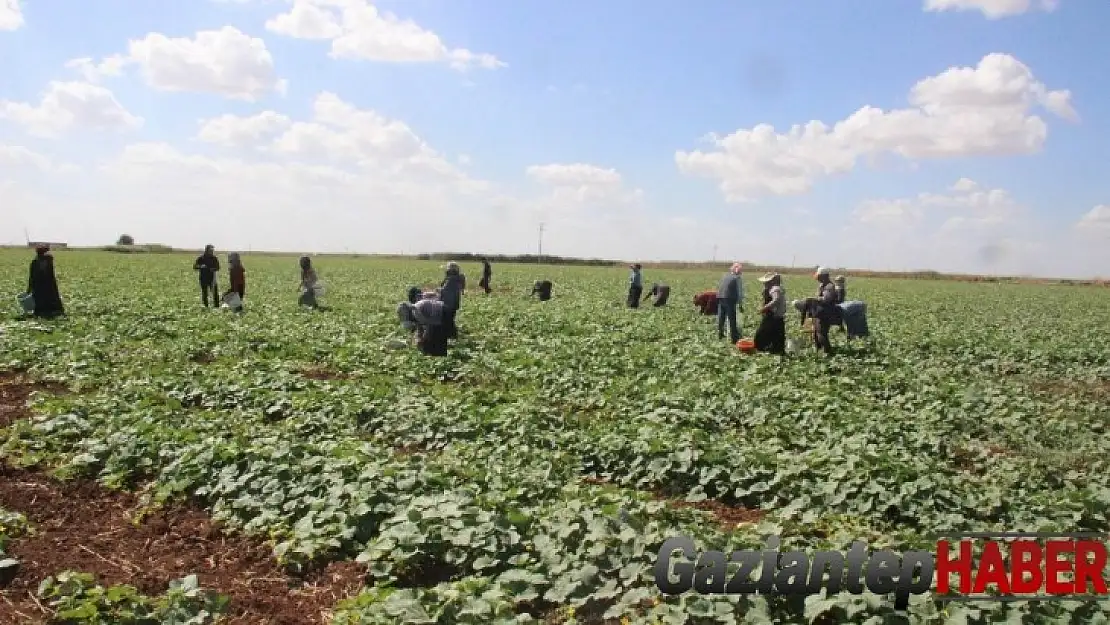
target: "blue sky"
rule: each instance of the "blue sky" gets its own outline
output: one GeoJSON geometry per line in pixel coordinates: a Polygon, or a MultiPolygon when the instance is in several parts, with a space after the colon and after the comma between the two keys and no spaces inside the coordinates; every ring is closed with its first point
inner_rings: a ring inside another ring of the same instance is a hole
{"type": "Polygon", "coordinates": [[[470,0],[200,0],[177,3],[35,1],[0,11],[0,241],[20,242],[26,227],[33,237],[99,245],[126,231],[142,241],[233,249],[535,252],[537,224],[545,222],[545,253],[650,260],[722,258],[853,267],[1087,276],[1110,274],[1110,190],[1106,170],[1110,155],[1110,95],[1101,79],[1110,45],[1097,25],[1110,23],[1110,4],[1061,0],[1048,7],[1043,0],[798,0],[790,3],[703,1],[682,9],[672,3],[503,2],[470,0]],[[817,119],[829,132],[789,137],[790,127],[817,119]],[[743,133],[714,145],[708,135],[724,136],[770,124],[762,141],[743,133]]]}

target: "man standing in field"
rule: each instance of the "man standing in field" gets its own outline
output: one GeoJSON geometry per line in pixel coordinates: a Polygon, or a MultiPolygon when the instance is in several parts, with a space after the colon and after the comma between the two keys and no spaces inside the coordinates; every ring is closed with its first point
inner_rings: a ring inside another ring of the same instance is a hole
{"type": "Polygon", "coordinates": [[[482,264],[483,266],[481,279],[479,283],[480,288],[482,288],[486,295],[490,295],[491,291],[490,284],[492,272],[491,266],[488,259],[482,258],[482,264]]]}
{"type": "Polygon", "coordinates": [[[207,308],[209,304],[209,293],[212,297],[212,307],[219,307],[220,303],[216,278],[220,270],[220,264],[216,256],[212,245],[206,245],[203,254],[197,258],[194,264],[194,270],[198,272],[203,306],[207,308]]]}
{"type": "Polygon", "coordinates": [[[628,308],[639,308],[640,299],[643,289],[643,280],[641,271],[642,267],[639,263],[631,265],[631,272],[629,280],[629,289],[627,302],[628,308]]]}
{"type": "Polygon", "coordinates": [[[814,344],[816,349],[823,352],[827,355],[832,355],[833,351],[829,337],[829,332],[832,325],[837,325],[838,321],[837,308],[837,293],[836,288],[829,276],[829,269],[820,266],[815,273],[815,278],[819,284],[819,288],[813,312],[813,330],[814,344]]]}
{"type": "Polygon", "coordinates": [[[722,278],[717,291],[718,339],[724,338],[724,327],[728,321],[731,340],[735,344],[741,337],[741,330],[737,320],[738,310],[742,313],[741,305],[743,300],[742,263],[734,263],[727,274],[722,278]]]}

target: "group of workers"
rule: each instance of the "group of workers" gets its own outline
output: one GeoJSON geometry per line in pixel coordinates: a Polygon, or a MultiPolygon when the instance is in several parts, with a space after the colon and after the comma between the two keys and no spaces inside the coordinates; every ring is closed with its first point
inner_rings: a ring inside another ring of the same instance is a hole
{"type": "MultiPolygon", "coordinates": [[[[456,261],[444,265],[445,276],[437,289],[423,291],[415,286],[408,289],[406,300],[398,304],[397,313],[401,324],[424,354],[436,356],[446,355],[449,341],[458,338],[457,318],[466,286],[466,278],[456,261]]],[[[831,278],[828,268],[819,267],[814,275],[819,285],[816,297],[793,301],[792,305],[801,315],[801,323],[812,320],[813,344],[816,349],[830,355],[834,352],[828,335],[832,327],[839,327],[846,332],[848,339],[869,336],[865,302],[846,300],[846,280],[842,275],[831,278]]],[[[743,265],[736,262],[721,279],[716,290],[699,293],[693,299],[695,307],[704,315],[716,315],[718,339],[724,339],[726,325],[731,342],[737,343],[742,337],[740,318],[744,298],[743,265]]],[[[202,305],[216,307],[222,304],[242,313],[246,292],[245,270],[238,253],[228,253],[229,287],[223,296],[219,296],[218,279],[221,265],[212,245],[207,245],[193,266],[199,277],[202,305]]],[[[787,349],[785,319],[789,306],[779,273],[767,273],[758,280],[763,286],[759,311],[761,321],[753,337],[756,351],[783,355],[787,349]]],[[[34,316],[48,318],[64,314],[49,247],[39,246],[31,263],[27,292],[34,316]]],[[[629,308],[638,308],[641,302],[654,297],[653,307],[665,307],[671,293],[670,285],[654,282],[645,296],[642,264],[631,264],[627,302],[629,308]]],[[[318,308],[322,286],[309,256],[299,258],[300,274],[300,306],[318,308]]],[[[534,282],[530,295],[544,301],[551,300],[553,285],[549,279],[534,282]]],[[[488,296],[491,292],[492,267],[487,259],[482,259],[482,275],[479,286],[488,296]]]]}
{"type": "MultiPolygon", "coordinates": [[[[866,303],[859,301],[846,301],[846,279],[842,276],[830,277],[830,270],[820,266],[813,275],[818,283],[817,297],[793,301],[793,307],[800,312],[802,326],[809,318],[813,323],[813,342],[816,349],[828,355],[834,353],[828,333],[832,327],[839,327],[846,332],[848,340],[869,335],[866,319],[866,303]]],[[[743,265],[736,262],[721,279],[716,291],[705,291],[693,297],[694,306],[704,315],[716,315],[718,339],[724,339],[727,324],[731,341],[736,344],[743,335],[739,319],[744,298],[743,265]]],[[[761,321],[753,337],[756,350],[780,355],[786,352],[786,331],[785,320],[788,310],[788,303],[780,274],[771,272],[758,279],[763,286],[759,311],[761,321]]],[[[635,308],[639,306],[639,297],[643,289],[642,265],[633,263],[629,280],[628,307],[635,308]]],[[[656,297],[656,306],[664,305],[670,293],[669,286],[655,283],[649,295],[656,297]]]]}

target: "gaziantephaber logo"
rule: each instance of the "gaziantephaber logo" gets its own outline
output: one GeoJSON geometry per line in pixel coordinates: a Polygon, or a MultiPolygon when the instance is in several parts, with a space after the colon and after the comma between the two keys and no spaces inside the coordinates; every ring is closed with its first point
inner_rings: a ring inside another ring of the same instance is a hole
{"type": "Polygon", "coordinates": [[[875,594],[895,594],[895,609],[905,610],[911,595],[925,594],[935,585],[936,599],[946,601],[994,601],[1107,600],[1107,535],[1087,533],[965,533],[937,537],[936,552],[912,551],[899,555],[889,550],[869,551],[863,542],[854,542],[847,553],[820,551],[811,555],[801,551],[780,552],[780,537],[768,537],[764,551],[697,552],[694,541],[686,536],[668,539],[660,549],[654,572],[657,586],[664,594],[680,594],[693,590],[701,594],[818,594],[825,589],[830,596],[844,591],[859,595],[866,590],[875,594]],[[954,587],[952,577],[959,579],[954,587]]]}

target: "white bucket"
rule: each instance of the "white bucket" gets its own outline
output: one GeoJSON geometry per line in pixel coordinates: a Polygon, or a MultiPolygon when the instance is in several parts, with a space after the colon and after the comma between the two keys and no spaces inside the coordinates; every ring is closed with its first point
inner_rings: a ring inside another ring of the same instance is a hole
{"type": "Polygon", "coordinates": [[[238,308],[242,305],[242,301],[238,294],[239,293],[231,292],[224,296],[223,301],[223,307],[228,308],[238,308]]]}
{"type": "Polygon", "coordinates": [[[35,309],[35,304],[33,295],[29,293],[24,293],[17,296],[17,300],[24,313],[29,314],[33,314],[35,309]]]}

